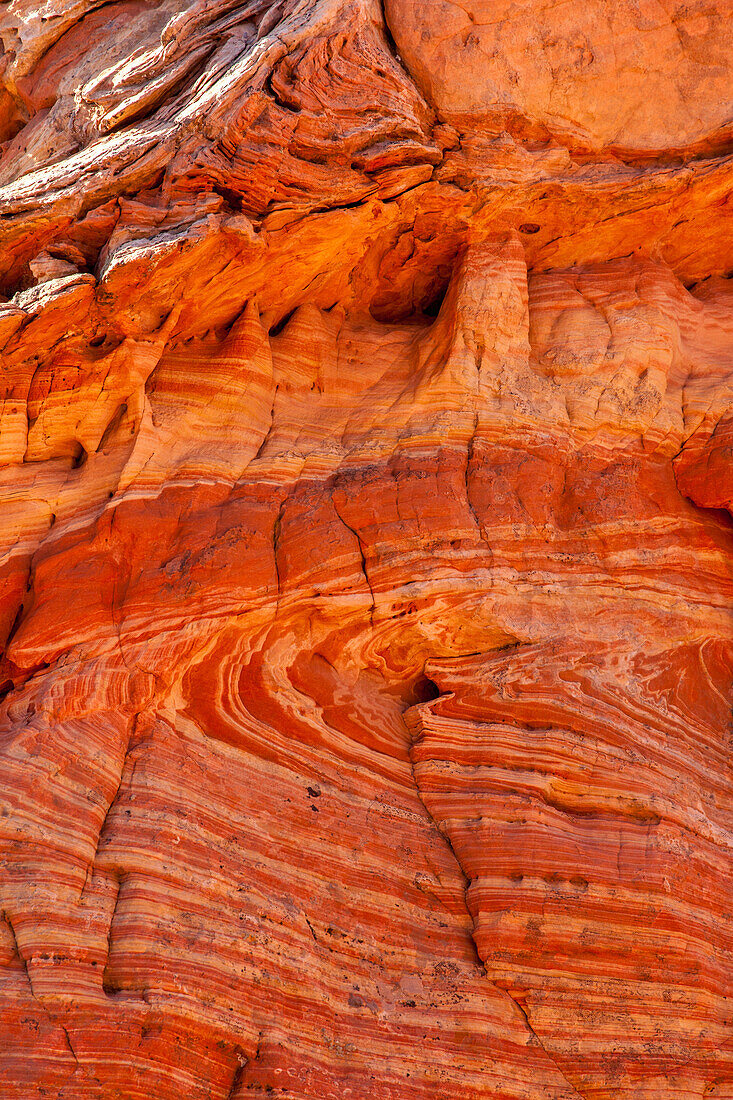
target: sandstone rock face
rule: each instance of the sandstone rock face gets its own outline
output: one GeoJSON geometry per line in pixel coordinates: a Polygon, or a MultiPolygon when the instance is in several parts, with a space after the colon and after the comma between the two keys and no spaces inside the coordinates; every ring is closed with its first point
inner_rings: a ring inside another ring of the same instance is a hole
{"type": "Polygon", "coordinates": [[[327,0],[10,0],[2,17],[0,291],[2,365],[0,577],[0,1097],[108,1100],[380,1099],[395,1100],[730,1100],[733,1096],[731,687],[733,656],[733,283],[730,4],[726,1],[584,4],[327,0]]]}
{"type": "Polygon", "coordinates": [[[577,152],[609,150],[629,159],[718,148],[733,137],[733,89],[730,79],[733,45],[725,29],[731,14],[730,4],[704,0],[681,4],[676,0],[619,0],[606,6],[574,0],[558,4],[545,0],[440,0],[434,5],[413,4],[408,0],[385,0],[386,16],[398,47],[420,85],[443,116],[502,131],[509,125],[543,140],[551,136],[577,152]]]}

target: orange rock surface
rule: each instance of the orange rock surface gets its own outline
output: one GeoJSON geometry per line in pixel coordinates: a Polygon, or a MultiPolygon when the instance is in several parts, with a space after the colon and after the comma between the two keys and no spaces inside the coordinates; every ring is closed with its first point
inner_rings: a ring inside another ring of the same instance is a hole
{"type": "Polygon", "coordinates": [[[0,1100],[82,1100],[467,1100],[731,1100],[733,1096],[733,787],[730,762],[733,661],[733,61],[730,0],[612,2],[337,0],[10,0],[0,18],[0,339],[3,389],[0,413],[0,1100]]]}

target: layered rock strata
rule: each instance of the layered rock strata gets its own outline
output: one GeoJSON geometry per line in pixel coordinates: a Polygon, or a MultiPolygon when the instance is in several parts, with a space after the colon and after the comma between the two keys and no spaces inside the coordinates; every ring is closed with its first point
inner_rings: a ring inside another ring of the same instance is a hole
{"type": "Polygon", "coordinates": [[[725,2],[516,3],[337,0],[11,1],[2,19],[0,250],[3,399],[0,409],[0,695],[0,1097],[239,1100],[245,1097],[556,1100],[729,1100],[733,1097],[731,712],[733,500],[732,55],[725,2]]]}

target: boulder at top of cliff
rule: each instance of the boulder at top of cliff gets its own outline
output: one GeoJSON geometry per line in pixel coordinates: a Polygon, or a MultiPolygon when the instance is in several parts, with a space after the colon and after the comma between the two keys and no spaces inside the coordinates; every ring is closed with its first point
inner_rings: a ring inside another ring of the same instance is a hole
{"type": "Polygon", "coordinates": [[[417,5],[408,0],[385,0],[386,16],[401,55],[431,104],[442,116],[467,128],[486,126],[498,132],[508,125],[540,142],[550,136],[577,153],[609,151],[638,158],[674,154],[691,147],[703,151],[731,143],[733,119],[733,93],[730,76],[733,48],[727,28],[732,12],[729,4],[702,0],[681,4],[676,0],[623,0],[609,4],[598,0],[570,0],[562,4],[532,0],[447,0],[417,5]]]}

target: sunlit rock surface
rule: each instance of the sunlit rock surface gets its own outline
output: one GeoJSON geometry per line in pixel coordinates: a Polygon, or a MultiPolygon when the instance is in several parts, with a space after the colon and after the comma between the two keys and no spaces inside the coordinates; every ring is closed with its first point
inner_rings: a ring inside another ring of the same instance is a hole
{"type": "Polygon", "coordinates": [[[728,2],[510,3],[385,0],[162,0],[10,0],[2,15],[0,205],[0,515],[0,1098],[380,1100],[729,1100],[733,1097],[731,716],[733,557],[733,63],[728,2]]]}

